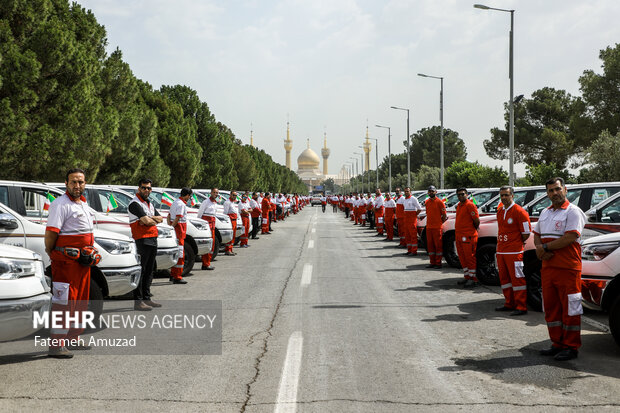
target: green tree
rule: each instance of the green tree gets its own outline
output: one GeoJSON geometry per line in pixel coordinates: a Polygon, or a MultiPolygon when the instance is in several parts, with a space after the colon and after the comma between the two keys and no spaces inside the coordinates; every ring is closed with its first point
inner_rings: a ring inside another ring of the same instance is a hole
{"type": "Polygon", "coordinates": [[[460,161],[462,162],[456,162],[446,169],[445,174],[445,178],[446,186],[450,188],[466,187],[472,188],[497,187],[508,184],[508,173],[501,168],[496,167],[492,167],[482,165],[478,162],[460,161]]]}
{"type": "Polygon", "coordinates": [[[562,177],[567,182],[571,182],[572,177],[568,170],[560,168],[555,163],[547,164],[542,164],[526,166],[526,172],[525,181],[522,183],[526,186],[532,185],[544,185],[546,181],[554,177],[562,177]]]}
{"type": "Polygon", "coordinates": [[[429,165],[422,165],[418,172],[415,176],[414,185],[414,190],[426,190],[431,184],[439,188],[440,176],[440,168],[428,166],[429,165]]]}
{"type": "Polygon", "coordinates": [[[333,178],[328,178],[320,183],[320,185],[322,185],[324,189],[324,191],[328,191],[332,193],[336,192],[335,191],[335,183],[333,178]]]}
{"type": "MultiPolygon", "coordinates": [[[[532,99],[525,99],[514,105],[515,111],[515,130],[514,134],[515,150],[515,163],[523,162],[529,165],[546,164],[554,163],[561,168],[565,168],[573,156],[584,149],[572,127],[575,123],[582,104],[565,91],[546,87],[532,93],[532,99]]],[[[509,155],[508,124],[509,116],[508,107],[505,103],[505,110],[506,130],[495,128],[491,129],[491,139],[485,140],[483,144],[488,155],[494,159],[508,159],[509,155]]],[[[579,163],[579,158],[572,158],[575,164],[579,163]]]]}
{"type": "Polygon", "coordinates": [[[584,111],[584,116],[590,121],[587,125],[585,138],[587,142],[591,142],[599,136],[602,131],[607,130],[614,136],[620,129],[620,44],[616,43],[614,47],[608,47],[600,52],[599,56],[602,61],[603,74],[598,74],[591,70],[586,70],[579,79],[580,87],[585,104],[584,111]]]}
{"type": "Polygon", "coordinates": [[[585,182],[620,181],[620,132],[613,135],[607,131],[603,131],[587,150],[587,162],[592,165],[580,171],[579,182],[585,182]]]}
{"type": "MultiPolygon", "coordinates": [[[[412,135],[410,148],[411,168],[412,172],[418,172],[423,164],[434,167],[440,167],[440,140],[441,130],[440,126],[433,126],[429,128],[423,128],[412,135]]],[[[444,127],[444,164],[446,168],[456,162],[465,160],[467,155],[465,144],[456,131],[444,127]]],[[[406,153],[404,156],[404,169],[401,173],[406,174],[406,153]]],[[[402,142],[406,145],[406,141],[402,142]]]]}

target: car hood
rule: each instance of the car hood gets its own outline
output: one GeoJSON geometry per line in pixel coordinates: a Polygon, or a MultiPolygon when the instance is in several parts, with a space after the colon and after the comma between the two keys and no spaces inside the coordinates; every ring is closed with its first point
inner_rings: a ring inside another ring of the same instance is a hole
{"type": "Polygon", "coordinates": [[[0,244],[0,258],[12,258],[33,260],[34,259],[40,258],[36,253],[32,251],[25,248],[3,244],[0,244]]]}
{"type": "Polygon", "coordinates": [[[95,239],[96,238],[103,238],[116,240],[123,241],[133,241],[133,239],[129,238],[129,237],[116,232],[107,231],[107,230],[96,229],[93,231],[95,239]]]}
{"type": "Polygon", "coordinates": [[[620,232],[614,232],[616,233],[611,233],[593,237],[587,239],[582,242],[582,245],[586,245],[595,243],[614,242],[620,242],[620,232]]]}

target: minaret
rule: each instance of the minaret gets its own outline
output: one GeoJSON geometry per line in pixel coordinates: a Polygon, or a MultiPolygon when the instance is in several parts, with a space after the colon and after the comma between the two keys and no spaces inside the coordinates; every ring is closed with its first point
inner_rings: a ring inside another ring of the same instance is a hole
{"type": "Polygon", "coordinates": [[[368,127],[367,125],[366,132],[366,140],[363,145],[363,149],[365,153],[365,171],[368,172],[370,168],[370,158],[371,144],[369,140],[369,134],[368,127]]]}
{"type": "Polygon", "coordinates": [[[321,152],[323,159],[323,175],[328,175],[328,158],[330,154],[330,150],[327,148],[326,139],[326,133],[324,133],[324,146],[321,151],[321,152]]]}
{"type": "Polygon", "coordinates": [[[289,123],[287,120],[287,137],[285,141],[284,139],[284,148],[286,152],[286,167],[291,170],[291,151],[293,146],[293,142],[290,138],[290,130],[289,123]]]}
{"type": "Polygon", "coordinates": [[[251,130],[250,145],[252,147],[254,147],[253,140],[253,129],[251,126],[251,130]]]}

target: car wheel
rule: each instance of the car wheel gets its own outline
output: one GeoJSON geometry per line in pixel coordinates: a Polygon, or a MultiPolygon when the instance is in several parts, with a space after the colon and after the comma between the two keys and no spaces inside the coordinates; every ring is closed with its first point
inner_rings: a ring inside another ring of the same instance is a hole
{"type": "Polygon", "coordinates": [[[103,293],[101,288],[95,280],[91,278],[90,282],[89,295],[88,310],[94,314],[94,318],[93,322],[96,328],[100,328],[100,317],[103,311],[103,293]]]}
{"type": "Polygon", "coordinates": [[[534,310],[539,312],[543,310],[542,295],[541,270],[541,263],[538,259],[527,263],[524,267],[524,272],[527,284],[527,300],[528,306],[534,310]]]}
{"type": "Polygon", "coordinates": [[[496,245],[491,243],[482,245],[478,248],[476,256],[477,256],[476,275],[482,284],[495,286],[500,285],[499,276],[496,263],[496,245]]]}
{"type": "Polygon", "coordinates": [[[612,305],[609,314],[609,320],[610,330],[612,335],[618,346],[620,346],[620,297],[617,297],[615,301],[612,305]]]}
{"type": "Polygon", "coordinates": [[[184,243],[184,265],[182,273],[183,277],[187,276],[192,270],[196,261],[196,255],[192,247],[188,243],[184,243]]]}
{"type": "Polygon", "coordinates": [[[455,233],[452,231],[443,235],[442,239],[443,249],[443,256],[448,264],[452,267],[458,269],[462,268],[459,258],[456,251],[455,237],[455,233]]]}

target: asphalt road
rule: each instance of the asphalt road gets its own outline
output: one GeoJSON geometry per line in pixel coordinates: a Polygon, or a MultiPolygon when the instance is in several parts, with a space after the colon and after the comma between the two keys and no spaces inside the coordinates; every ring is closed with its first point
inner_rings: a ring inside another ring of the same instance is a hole
{"type": "MultiPolygon", "coordinates": [[[[154,281],[154,299],[166,304],[168,300],[222,300],[223,334],[221,355],[95,355],[80,350],[72,360],[49,360],[43,351],[28,351],[25,340],[0,344],[0,411],[77,411],[325,412],[498,411],[515,408],[530,411],[617,411],[620,407],[620,351],[609,334],[583,323],[583,347],[577,360],[561,363],[538,355],[538,350],[549,345],[543,315],[535,312],[517,318],[492,311],[503,302],[499,287],[480,287],[473,290],[458,288],[459,269],[426,270],[427,256],[403,257],[404,251],[343,219],[343,215],[308,207],[302,213],[274,225],[274,233],[251,243],[250,249],[236,249],[237,257],[218,256],[213,272],[195,270],[187,285],[173,285],[161,277],[154,281]]],[[[132,301],[106,301],[106,307],[132,314],[132,301]]],[[[605,324],[604,315],[588,313],[588,318],[605,324]]]]}

